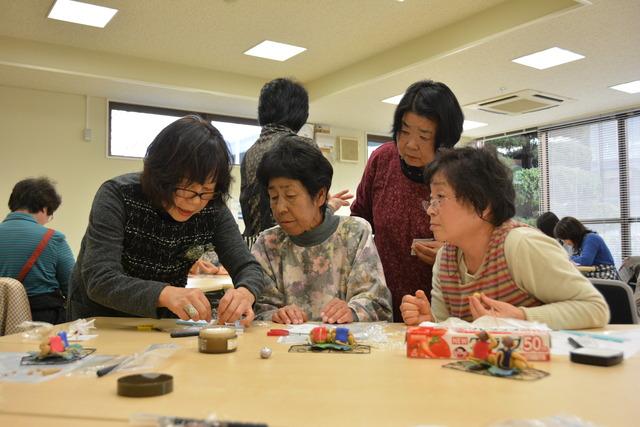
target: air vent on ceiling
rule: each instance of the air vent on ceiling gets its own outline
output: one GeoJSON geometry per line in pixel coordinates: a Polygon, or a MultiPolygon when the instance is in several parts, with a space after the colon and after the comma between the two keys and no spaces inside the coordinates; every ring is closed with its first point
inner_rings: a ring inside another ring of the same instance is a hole
{"type": "Polygon", "coordinates": [[[466,107],[498,114],[513,115],[519,115],[532,112],[539,111],[558,106],[571,99],[568,98],[532,90],[524,90],[517,92],[503,95],[495,98],[484,100],[464,106],[466,107]]]}

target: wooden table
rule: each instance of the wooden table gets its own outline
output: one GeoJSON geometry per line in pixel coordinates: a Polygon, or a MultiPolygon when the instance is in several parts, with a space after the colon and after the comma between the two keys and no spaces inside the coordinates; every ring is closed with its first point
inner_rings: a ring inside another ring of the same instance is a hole
{"type": "MultiPolygon", "coordinates": [[[[239,337],[238,351],[226,354],[204,354],[197,352],[197,337],[172,339],[165,333],[157,331],[138,331],[135,325],[152,323],[164,327],[172,326],[174,321],[165,320],[97,318],[99,337],[85,343],[103,354],[128,354],[139,352],[152,343],[179,343],[183,346],[160,371],[174,376],[174,392],[164,396],[148,398],[125,398],[116,395],[116,380],[121,375],[113,374],[102,377],[63,377],[39,384],[0,383],[0,425],[127,425],[130,414],[145,413],[202,418],[213,412],[221,419],[249,422],[264,422],[272,426],[412,426],[422,424],[449,426],[483,426],[508,419],[539,418],[562,414],[572,414],[599,425],[614,426],[639,425],[640,407],[635,403],[640,375],[640,357],[634,357],[617,366],[606,368],[575,364],[562,356],[554,356],[553,361],[536,363],[537,368],[550,372],[550,377],[531,382],[485,377],[442,368],[443,360],[407,359],[403,347],[404,326],[399,324],[387,326],[392,342],[373,349],[370,355],[346,354],[304,354],[287,352],[289,346],[276,344],[276,338],[265,336],[270,324],[252,327],[239,337]],[[261,360],[258,353],[263,346],[270,346],[274,352],[270,359],[261,360]]],[[[0,351],[29,351],[34,346],[22,343],[16,334],[0,338],[0,351]]]]}

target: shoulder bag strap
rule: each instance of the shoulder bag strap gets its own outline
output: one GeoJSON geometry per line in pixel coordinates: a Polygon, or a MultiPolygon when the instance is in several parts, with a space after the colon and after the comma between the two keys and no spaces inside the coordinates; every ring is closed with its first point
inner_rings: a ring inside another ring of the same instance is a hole
{"type": "Polygon", "coordinates": [[[22,283],[24,279],[30,271],[32,267],[35,263],[43,251],[46,247],[55,230],[49,229],[44,235],[42,239],[34,251],[31,256],[24,265],[21,270],[17,278],[17,280],[22,283]]]}

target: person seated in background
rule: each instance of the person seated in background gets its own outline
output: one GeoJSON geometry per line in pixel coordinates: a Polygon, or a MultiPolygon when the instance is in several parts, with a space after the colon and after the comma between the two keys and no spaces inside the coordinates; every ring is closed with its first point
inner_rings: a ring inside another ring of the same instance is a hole
{"type": "Polygon", "coordinates": [[[573,248],[572,261],[581,266],[594,266],[596,271],[583,273],[588,277],[615,280],[620,280],[611,252],[602,238],[595,232],[585,227],[580,221],[573,217],[568,216],[561,219],[555,227],[554,232],[555,237],[561,240],[566,244],[573,248]]]}
{"type": "Polygon", "coordinates": [[[555,226],[559,222],[559,218],[552,212],[545,212],[540,215],[536,220],[536,227],[545,234],[550,237],[555,238],[554,231],[555,226]]]}
{"type": "MultiPolygon", "coordinates": [[[[266,195],[262,191],[256,179],[256,171],[264,154],[272,148],[274,144],[285,136],[296,135],[305,123],[308,117],[309,106],[308,93],[302,85],[292,79],[284,78],[277,78],[265,84],[261,89],[258,108],[258,122],[262,127],[260,135],[256,141],[247,151],[242,159],[240,171],[241,179],[240,203],[245,227],[243,235],[251,244],[260,232],[275,225],[266,195]]],[[[331,208],[335,211],[341,207],[350,205],[348,200],[354,196],[345,190],[336,194],[330,201],[331,208]]],[[[304,142],[316,146],[315,142],[308,138],[302,138],[304,142]]]]}
{"type": "Polygon", "coordinates": [[[425,169],[425,179],[430,185],[431,197],[425,204],[435,238],[445,243],[437,255],[433,270],[431,305],[422,289],[413,294],[404,296],[401,305],[403,319],[409,326],[425,321],[442,321],[450,317],[456,317],[469,321],[487,315],[541,322],[554,329],[596,328],[606,325],[610,316],[607,304],[602,296],[586,278],[571,263],[562,249],[553,239],[526,225],[512,220],[515,213],[515,193],[510,169],[499,160],[496,154],[488,150],[469,148],[442,150],[434,162],[425,169]]]}
{"type": "Polygon", "coordinates": [[[15,278],[23,284],[27,292],[33,320],[56,324],[66,322],[65,302],[64,298],[67,294],[69,280],[75,261],[71,250],[63,234],[45,227],[61,203],[61,198],[51,181],[45,177],[24,179],[15,185],[9,199],[8,206],[11,211],[0,225],[0,277],[8,277],[15,278]]]}
{"type": "Polygon", "coordinates": [[[556,225],[559,221],[559,218],[552,212],[545,212],[539,216],[536,220],[536,227],[548,236],[553,238],[557,240],[559,244],[563,247],[568,254],[572,254],[572,249],[569,245],[565,245],[560,239],[556,239],[554,233],[554,229],[556,225]]]}
{"type": "Polygon", "coordinates": [[[251,255],[225,202],[229,194],[232,157],[220,132],[208,122],[197,116],[191,115],[177,120],[163,129],[148,147],[142,172],[126,174],[106,181],[99,189],[94,199],[87,228],[70,284],[70,319],[97,316],[178,317],[184,320],[211,320],[212,306],[202,290],[185,288],[189,270],[205,251],[214,246],[222,264],[229,272],[235,287],[225,293],[218,306],[218,323],[232,322],[245,316],[243,323],[248,326],[254,317],[252,306],[263,287],[263,276],[259,265],[251,255]]]}
{"type": "Polygon", "coordinates": [[[386,285],[382,267],[372,236],[370,225],[361,218],[336,216],[326,207],[333,174],[332,166],[319,149],[308,144],[299,136],[286,136],[263,156],[257,171],[257,179],[269,196],[271,210],[278,225],[261,233],[251,251],[264,270],[266,286],[256,305],[257,317],[279,323],[301,323],[307,321],[321,321],[329,323],[347,323],[359,321],[388,321],[392,320],[391,297],[386,285]]]}

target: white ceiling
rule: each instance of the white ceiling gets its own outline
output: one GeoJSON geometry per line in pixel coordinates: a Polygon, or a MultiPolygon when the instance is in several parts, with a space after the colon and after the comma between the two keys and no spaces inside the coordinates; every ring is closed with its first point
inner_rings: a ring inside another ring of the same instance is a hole
{"type": "Polygon", "coordinates": [[[96,0],[90,2],[120,9],[104,30],[46,19],[54,0],[0,0],[0,84],[108,97],[114,100],[250,117],[256,116],[258,90],[268,79],[289,75],[304,83],[311,96],[311,121],[383,134],[389,131],[394,107],[379,100],[401,93],[413,81],[426,78],[447,82],[463,105],[525,89],[533,89],[573,99],[558,108],[512,117],[464,108],[466,118],[490,124],[464,134],[468,137],[479,137],[640,106],[640,94],[632,95],[612,90],[607,86],[640,79],[640,0],[431,0],[237,0],[96,0]],[[582,60],[545,70],[537,70],[512,63],[511,59],[556,45],[587,56],[582,60]],[[245,50],[266,39],[307,47],[307,51],[283,63],[242,55],[245,50]]]}

